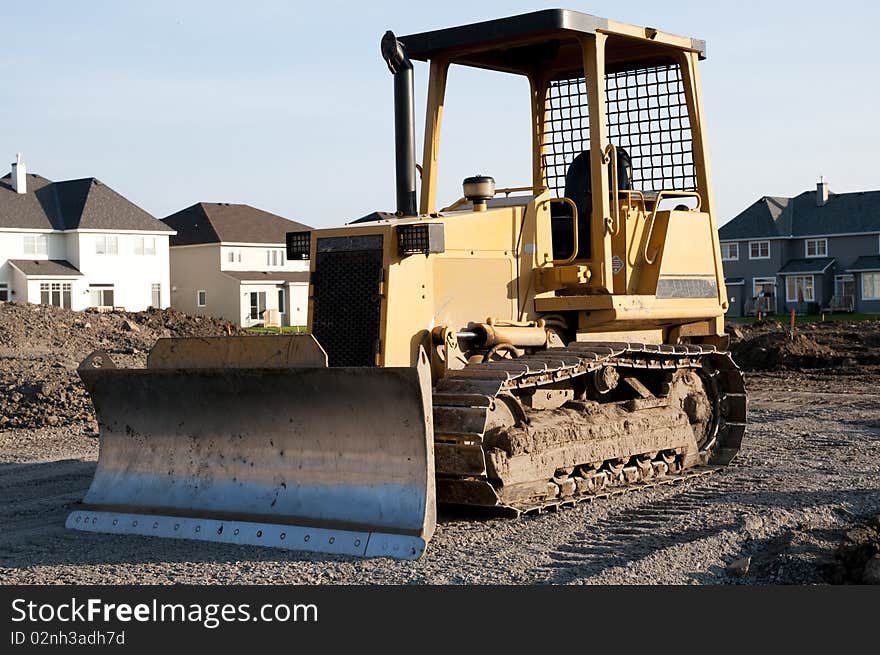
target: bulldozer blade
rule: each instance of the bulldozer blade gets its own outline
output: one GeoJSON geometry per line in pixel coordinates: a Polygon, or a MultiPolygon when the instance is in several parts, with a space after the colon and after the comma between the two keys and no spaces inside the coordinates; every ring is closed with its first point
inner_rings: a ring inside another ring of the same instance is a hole
{"type": "Polygon", "coordinates": [[[252,368],[301,367],[327,367],[327,355],[312,334],[294,334],[290,335],[162,338],[158,340],[148,355],[147,368],[252,368]]]}
{"type": "MultiPolygon", "coordinates": [[[[66,526],[78,530],[192,539],[361,556],[418,559],[424,551],[436,523],[430,371],[424,352],[416,368],[328,368],[315,361],[315,351],[306,346],[304,367],[275,359],[266,366],[248,366],[247,356],[233,355],[240,361],[224,368],[222,351],[240,352],[238,347],[218,340],[204,359],[211,367],[168,368],[174,361],[154,358],[154,369],[116,369],[106,353],[92,353],[78,371],[95,404],[100,430],[100,453],[95,475],[81,507],[69,515],[66,526]]],[[[164,352],[177,351],[181,362],[191,359],[187,343],[163,345],[164,352]]],[[[205,340],[193,339],[193,349],[205,349],[205,340]]],[[[294,350],[278,342],[288,354],[294,350]]]]}

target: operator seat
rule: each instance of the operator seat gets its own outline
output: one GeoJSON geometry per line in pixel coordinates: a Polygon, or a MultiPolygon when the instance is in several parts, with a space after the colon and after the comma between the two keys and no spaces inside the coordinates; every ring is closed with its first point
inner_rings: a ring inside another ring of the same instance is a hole
{"type": "MultiPolygon", "coordinates": [[[[592,199],[590,165],[590,150],[585,150],[575,157],[569,166],[565,178],[564,195],[573,201],[578,211],[578,259],[591,259],[591,235],[590,222],[592,210],[592,199]]],[[[551,206],[551,227],[554,259],[566,259],[571,255],[573,248],[572,218],[569,205],[554,202],[551,206]]],[[[617,157],[618,185],[619,190],[628,190],[632,188],[632,169],[631,158],[624,148],[617,147],[617,157]]],[[[609,181],[611,173],[609,162],[609,181]]]]}

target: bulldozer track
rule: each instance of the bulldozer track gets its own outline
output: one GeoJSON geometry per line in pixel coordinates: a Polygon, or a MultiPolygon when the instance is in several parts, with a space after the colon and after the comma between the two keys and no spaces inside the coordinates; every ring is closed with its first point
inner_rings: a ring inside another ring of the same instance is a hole
{"type": "Polygon", "coordinates": [[[617,487],[611,487],[604,491],[551,501],[541,505],[520,510],[521,514],[528,515],[556,511],[565,507],[569,507],[582,503],[587,503],[629,493],[634,493],[651,488],[667,485],[676,485],[697,478],[701,478],[722,471],[723,467],[695,467],[678,474],[667,475],[662,478],[625,484],[617,487]]]}
{"type": "Polygon", "coordinates": [[[746,425],[747,399],[742,375],[728,353],[707,345],[658,345],[623,342],[576,342],[564,348],[551,349],[513,359],[475,364],[450,372],[436,384],[433,395],[435,454],[439,503],[491,505],[518,515],[541,512],[661,485],[672,484],[713,473],[731,461],[739,449],[746,425]],[[697,461],[685,467],[680,459],[666,464],[655,461],[648,471],[639,472],[631,464],[608,480],[610,486],[584,492],[579,482],[577,489],[557,490],[557,496],[539,501],[501,502],[486,468],[486,453],[483,445],[489,411],[495,402],[503,402],[503,395],[554,385],[604,368],[613,367],[619,371],[701,369],[712,383],[717,424],[714,433],[702,447],[697,461]]]}

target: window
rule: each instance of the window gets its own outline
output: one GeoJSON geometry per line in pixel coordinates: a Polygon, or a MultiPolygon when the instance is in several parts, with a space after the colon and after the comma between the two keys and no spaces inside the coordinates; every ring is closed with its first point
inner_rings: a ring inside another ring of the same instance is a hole
{"type": "Polygon", "coordinates": [[[266,250],[266,263],[267,267],[272,266],[276,267],[279,266],[283,266],[285,261],[284,256],[284,250],[266,250]]]}
{"type": "Polygon", "coordinates": [[[155,308],[161,308],[161,287],[160,283],[153,283],[151,286],[151,306],[155,308]]]}
{"type": "Polygon", "coordinates": [[[266,292],[250,292],[250,307],[249,318],[253,320],[257,320],[261,318],[262,314],[265,310],[266,306],[266,292]]]}
{"type": "Polygon", "coordinates": [[[880,300],[880,272],[866,272],[861,274],[862,284],[862,299],[867,300],[880,300]]]}
{"type": "Polygon", "coordinates": [[[750,250],[749,259],[770,259],[770,254],[769,241],[753,241],[749,243],[750,250]]]}
{"type": "Polygon", "coordinates": [[[0,302],[5,302],[9,300],[9,291],[7,283],[0,283],[0,302]]]}
{"type": "Polygon", "coordinates": [[[735,242],[732,243],[721,243],[721,250],[722,260],[727,261],[739,260],[739,244],[735,242]]]}
{"type": "Polygon", "coordinates": [[[155,237],[150,236],[150,237],[139,236],[135,238],[135,255],[155,255],[156,253],[155,237]]]}
{"type": "Polygon", "coordinates": [[[786,300],[789,302],[811,302],[815,300],[814,289],[814,276],[810,275],[792,275],[786,277],[786,300]]]}
{"type": "Polygon", "coordinates": [[[235,263],[235,253],[233,250],[229,250],[227,256],[227,261],[231,263],[235,263]]]}
{"type": "Polygon", "coordinates": [[[807,239],[805,242],[805,255],[807,258],[816,257],[826,257],[828,254],[828,248],[827,239],[823,238],[819,239],[807,239]]]}
{"type": "Polygon", "coordinates": [[[52,305],[69,309],[71,308],[71,283],[40,283],[41,304],[52,305]]]}
{"type": "Polygon", "coordinates": [[[206,290],[197,290],[197,307],[206,307],[206,290]]]}
{"type": "Polygon", "coordinates": [[[90,306],[95,307],[114,307],[114,289],[113,285],[107,284],[101,285],[89,285],[90,306]]]}
{"type": "Polygon", "coordinates": [[[95,242],[95,253],[103,255],[116,255],[118,252],[118,238],[114,235],[97,235],[95,242]]]}
{"type": "Polygon", "coordinates": [[[48,236],[44,234],[38,234],[34,235],[24,235],[24,254],[31,255],[46,255],[48,251],[48,236]]]}
{"type": "Polygon", "coordinates": [[[285,291],[283,287],[278,289],[278,310],[279,314],[285,314],[285,291]]]}

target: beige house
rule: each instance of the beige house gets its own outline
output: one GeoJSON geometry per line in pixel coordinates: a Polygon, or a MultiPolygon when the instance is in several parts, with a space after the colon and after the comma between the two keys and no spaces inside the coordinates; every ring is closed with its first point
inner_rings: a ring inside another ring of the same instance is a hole
{"type": "Polygon", "coordinates": [[[170,244],[171,306],[188,314],[213,316],[229,320],[243,327],[277,323],[284,326],[306,325],[309,281],[308,261],[286,261],[285,236],[287,232],[310,230],[307,226],[244,204],[216,203],[198,203],[161,220],[177,232],[170,244]]]}

